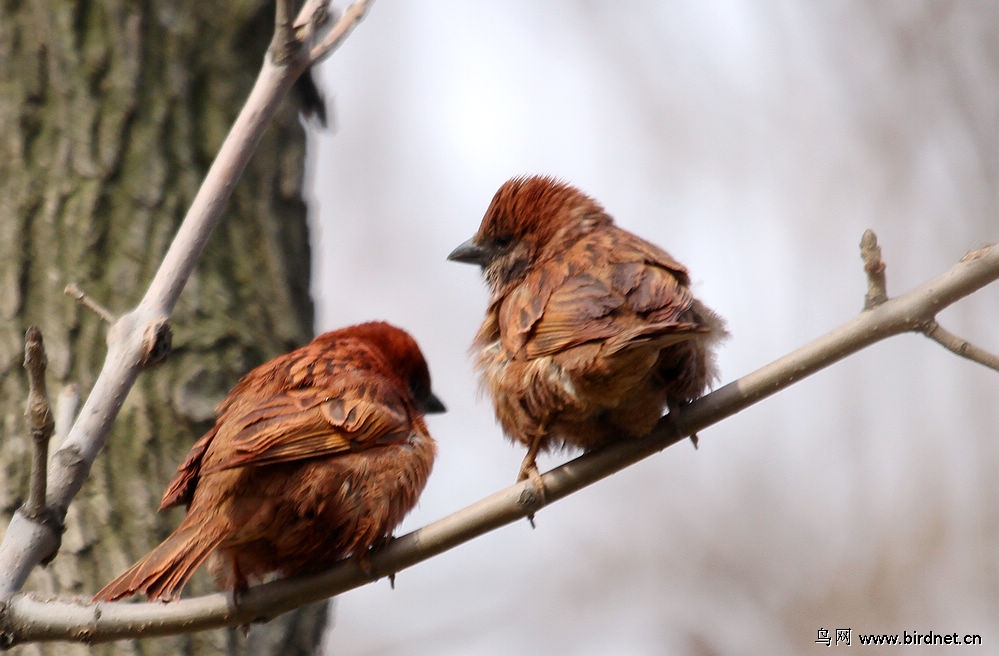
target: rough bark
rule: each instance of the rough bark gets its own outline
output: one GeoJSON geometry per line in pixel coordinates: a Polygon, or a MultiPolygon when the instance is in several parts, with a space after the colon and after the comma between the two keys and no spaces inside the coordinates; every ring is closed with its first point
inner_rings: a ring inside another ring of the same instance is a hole
{"type": "MultiPolygon", "coordinates": [[[[192,2],[46,2],[0,4],[0,295],[0,509],[7,518],[26,494],[30,443],[23,416],[26,382],[21,366],[24,330],[32,323],[42,328],[49,357],[49,385],[54,397],[62,384],[78,383],[86,394],[104,358],[106,325],[62,293],[72,280],[115,312],[132,307],[150,279],[204,173],[248,91],[271,36],[273,4],[258,0],[220,4],[192,2]]],[[[186,450],[210,422],[212,406],[248,368],[309,338],[312,323],[308,239],[301,190],[305,136],[290,102],[265,137],[174,316],[174,352],[166,363],[144,374],[127,399],[108,446],[69,514],[61,551],[54,562],[30,578],[28,589],[89,596],[176,526],[179,515],[155,513],[161,491],[186,450]]],[[[67,644],[25,647],[22,653],[276,653],[310,653],[324,627],[324,609],[316,607],[243,635],[223,632],[89,648],[67,644]]],[[[192,591],[208,589],[207,577],[195,578],[192,591]]]]}

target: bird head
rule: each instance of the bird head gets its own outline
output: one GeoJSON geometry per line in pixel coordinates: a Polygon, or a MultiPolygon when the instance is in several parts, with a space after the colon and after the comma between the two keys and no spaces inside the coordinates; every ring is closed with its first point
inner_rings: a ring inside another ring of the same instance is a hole
{"type": "Polygon", "coordinates": [[[572,186],[549,176],[515,177],[502,185],[494,196],[475,235],[449,253],[448,260],[480,265],[487,280],[495,293],[500,293],[509,286],[522,280],[531,267],[555,255],[598,226],[611,223],[611,219],[597,202],[572,186]]]}
{"type": "Polygon", "coordinates": [[[386,322],[377,321],[360,324],[347,329],[352,335],[362,339],[380,352],[391,366],[392,371],[407,387],[417,408],[425,414],[443,413],[446,409],[443,403],[432,391],[428,365],[417,343],[409,333],[386,322]]]}

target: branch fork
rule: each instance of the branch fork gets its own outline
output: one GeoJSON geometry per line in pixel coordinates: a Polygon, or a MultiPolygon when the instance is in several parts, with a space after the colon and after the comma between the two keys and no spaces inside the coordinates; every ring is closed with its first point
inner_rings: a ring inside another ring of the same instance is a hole
{"type": "MultiPolygon", "coordinates": [[[[912,323],[911,329],[924,335],[959,356],[973,361],[994,370],[999,371],[999,356],[975,345],[941,327],[934,315],[919,318],[912,323]]],[[[860,246],[865,272],[867,276],[868,289],[865,299],[864,310],[870,310],[888,301],[886,282],[886,266],[882,258],[882,253],[875,233],[868,228],[863,235],[860,246]]],[[[986,256],[996,249],[995,245],[967,253],[961,260],[962,263],[971,262],[986,256]]]]}

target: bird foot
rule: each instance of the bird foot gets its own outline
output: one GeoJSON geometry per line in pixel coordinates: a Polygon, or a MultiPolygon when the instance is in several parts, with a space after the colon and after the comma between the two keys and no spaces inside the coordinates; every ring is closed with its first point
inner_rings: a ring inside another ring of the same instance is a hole
{"type": "Polygon", "coordinates": [[[357,555],[355,558],[356,563],[361,571],[370,582],[377,581],[378,577],[370,560],[369,555],[369,551],[367,550],[357,555]]]}
{"type": "MultiPolygon", "coordinates": [[[[529,457],[524,460],[518,476],[518,482],[526,480],[530,480],[534,487],[534,495],[532,496],[528,490],[525,490],[521,497],[521,503],[533,507],[540,507],[546,504],[546,495],[543,480],[535,462],[533,457],[529,457]]],[[[534,520],[534,511],[526,516],[532,528],[536,527],[534,520]]]]}
{"type": "MultiPolygon", "coordinates": [[[[362,569],[369,578],[374,580],[378,577],[374,572],[369,559],[368,554],[372,551],[377,551],[383,549],[396,539],[392,534],[377,539],[372,545],[368,552],[364,556],[365,565],[362,565],[362,569]],[[367,567],[366,571],[363,567],[367,567]]],[[[396,573],[394,572],[387,575],[391,589],[395,588],[396,573]]]]}
{"type": "MultiPolygon", "coordinates": [[[[395,540],[395,536],[390,535],[378,539],[365,551],[356,555],[354,559],[362,573],[372,582],[377,581],[380,577],[370,560],[370,556],[372,552],[382,549],[390,543],[395,540]]],[[[393,572],[387,575],[391,588],[394,589],[396,573],[393,572]]]]}

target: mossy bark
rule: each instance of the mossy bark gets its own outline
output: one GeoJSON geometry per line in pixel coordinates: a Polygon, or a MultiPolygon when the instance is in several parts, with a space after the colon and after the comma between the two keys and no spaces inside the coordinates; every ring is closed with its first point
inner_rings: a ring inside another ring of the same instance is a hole
{"type": "MultiPolygon", "coordinates": [[[[132,308],[144,292],[207,168],[251,86],[271,35],[273,4],[257,0],[225,3],[44,0],[0,3],[0,441],[0,510],[8,517],[26,492],[30,446],[23,416],[27,380],[21,367],[24,330],[33,323],[42,329],[49,354],[49,389],[54,397],[63,384],[77,383],[86,395],[105,356],[106,325],[62,292],[72,280],[115,312],[132,308]]],[[[264,138],[172,319],[174,351],[166,363],[143,374],[127,399],[106,448],[67,517],[67,528],[58,558],[30,578],[28,589],[86,597],[148,550],[179,521],[179,513],[156,514],[160,493],[187,449],[209,424],[213,404],[251,367],[310,338],[312,322],[308,237],[301,191],[305,138],[294,106],[288,102],[264,138]]],[[[224,631],[87,648],[68,644],[21,647],[23,653],[84,654],[273,653],[275,644],[283,654],[311,653],[324,626],[322,607],[251,629],[249,637],[224,631]]],[[[206,577],[198,576],[189,588],[195,592],[211,589],[206,577]]]]}

